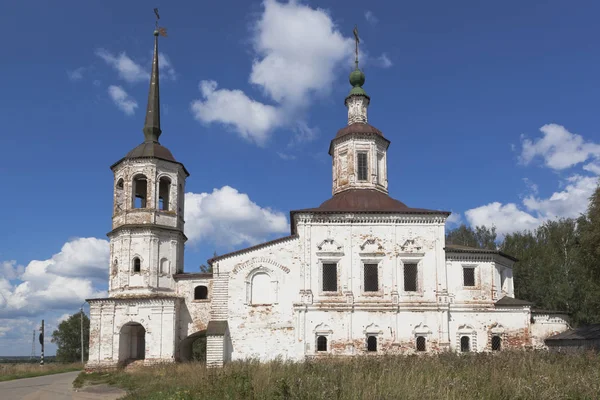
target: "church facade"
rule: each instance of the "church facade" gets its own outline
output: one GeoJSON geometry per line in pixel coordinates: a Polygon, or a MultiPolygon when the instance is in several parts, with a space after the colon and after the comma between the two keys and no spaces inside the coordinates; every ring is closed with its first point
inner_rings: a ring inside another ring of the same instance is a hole
{"type": "Polygon", "coordinates": [[[251,358],[265,361],[277,358],[299,360],[330,355],[395,354],[454,352],[477,352],[544,347],[543,339],[568,328],[568,316],[562,313],[536,309],[532,303],[514,298],[513,265],[518,260],[499,251],[477,249],[445,243],[445,224],[450,212],[409,207],[388,195],[388,139],[366,120],[370,99],[363,88],[365,77],[358,67],[349,75],[352,88],[344,103],[348,109],[348,124],[337,132],[328,149],[332,159],[332,197],[318,207],[290,211],[291,233],[285,237],[211,259],[212,273],[184,273],[184,186],[189,173],[158,140],[161,135],[158,60],[158,32],[155,32],[155,47],[143,142],[111,167],[114,174],[114,205],[110,238],[109,295],[103,299],[90,299],[90,351],[87,369],[114,367],[137,359],[146,364],[191,360],[193,341],[206,336],[207,365],[221,366],[228,361],[251,358]]]}

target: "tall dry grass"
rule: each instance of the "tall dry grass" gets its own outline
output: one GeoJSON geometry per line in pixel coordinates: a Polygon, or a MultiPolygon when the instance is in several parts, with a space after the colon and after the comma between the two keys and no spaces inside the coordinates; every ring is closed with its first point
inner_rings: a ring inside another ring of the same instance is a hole
{"type": "Polygon", "coordinates": [[[42,366],[37,363],[7,363],[5,364],[0,364],[0,381],[39,376],[73,371],[82,370],[84,366],[80,363],[65,364],[57,363],[49,363],[42,366]]]}
{"type": "Polygon", "coordinates": [[[263,364],[251,361],[230,363],[224,369],[207,369],[201,364],[182,364],[155,366],[128,372],[120,371],[104,374],[80,374],[79,384],[85,380],[111,383],[128,389],[127,399],[317,399],[369,399],[595,399],[600,398],[600,356],[596,354],[565,355],[542,352],[505,352],[498,354],[476,354],[464,355],[446,354],[428,357],[415,356],[363,357],[348,359],[324,359],[302,363],[271,362],[263,364]]]}

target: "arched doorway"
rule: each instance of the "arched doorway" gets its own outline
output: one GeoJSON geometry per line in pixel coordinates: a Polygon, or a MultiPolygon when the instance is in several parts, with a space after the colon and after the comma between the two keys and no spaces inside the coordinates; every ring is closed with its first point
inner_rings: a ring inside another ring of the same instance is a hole
{"type": "Polygon", "coordinates": [[[206,362],[206,330],[200,331],[188,336],[180,342],[179,353],[180,361],[187,362],[206,362]]]}
{"type": "Polygon", "coordinates": [[[146,333],[145,329],[140,323],[131,322],[126,324],[121,328],[119,340],[119,361],[136,360],[145,359],[145,337],[146,333]]]}

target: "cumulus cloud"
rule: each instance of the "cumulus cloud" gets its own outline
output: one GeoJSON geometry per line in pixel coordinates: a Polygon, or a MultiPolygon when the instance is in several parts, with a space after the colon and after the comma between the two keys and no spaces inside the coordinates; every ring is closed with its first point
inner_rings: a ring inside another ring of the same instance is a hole
{"type": "Polygon", "coordinates": [[[367,22],[371,24],[372,25],[374,25],[378,23],[378,19],[374,14],[372,11],[367,10],[364,15],[367,22]]]}
{"type": "Polygon", "coordinates": [[[212,193],[186,193],[185,198],[186,203],[185,212],[185,231],[191,244],[204,240],[220,244],[231,248],[243,244],[253,245],[265,240],[272,234],[277,233],[281,234],[289,232],[289,226],[285,214],[273,210],[267,207],[262,207],[251,201],[247,194],[242,193],[231,187],[225,186],[219,189],[214,189],[212,193]]]}
{"type": "Polygon", "coordinates": [[[106,50],[101,48],[95,51],[96,55],[104,60],[108,65],[112,67],[117,71],[120,78],[128,82],[133,83],[150,79],[149,78],[149,73],[137,63],[127,56],[125,52],[121,52],[118,56],[106,50]]]}
{"type": "Polygon", "coordinates": [[[446,224],[447,226],[451,227],[460,225],[462,221],[462,217],[460,213],[456,212],[452,212],[448,218],[447,217],[446,224]]]}
{"type": "MultiPolygon", "coordinates": [[[[218,89],[215,81],[201,81],[200,88],[203,98],[192,102],[191,109],[196,120],[207,123],[220,123],[232,127],[244,138],[263,145],[274,129],[285,125],[296,124],[308,104],[311,95],[326,95],[331,89],[338,67],[352,60],[353,40],[341,34],[328,13],[321,9],[314,9],[306,5],[295,2],[281,3],[274,0],[265,0],[264,11],[254,24],[252,42],[255,55],[250,74],[249,81],[262,91],[272,104],[270,105],[254,100],[240,90],[218,89]],[[256,110],[256,115],[246,112],[234,115],[239,110],[256,110]]],[[[305,135],[307,131],[302,129],[293,129],[297,134],[313,140],[314,136],[305,135]]]]}
{"type": "Polygon", "coordinates": [[[522,230],[531,230],[536,228],[545,221],[560,218],[576,218],[586,211],[589,203],[589,199],[598,185],[598,174],[600,174],[600,145],[585,140],[582,136],[569,132],[565,127],[555,124],[548,124],[541,127],[542,137],[532,140],[522,137],[522,147],[519,162],[527,166],[537,157],[542,159],[545,167],[559,172],[587,162],[587,164],[581,166],[583,171],[589,171],[594,175],[586,175],[574,172],[559,182],[560,189],[546,197],[539,196],[539,186],[527,178],[523,179],[531,194],[523,198],[521,206],[514,203],[503,204],[499,202],[495,202],[468,210],[464,213],[470,225],[495,225],[500,235],[522,230]]]}
{"type": "Polygon", "coordinates": [[[520,157],[520,162],[527,166],[534,158],[539,157],[543,159],[545,166],[555,170],[563,170],[589,160],[595,160],[596,164],[587,164],[588,169],[598,171],[598,165],[597,163],[600,158],[600,144],[585,141],[581,135],[575,134],[570,132],[563,126],[555,124],[548,124],[540,127],[543,136],[535,140],[528,139],[522,135],[522,151],[520,157]]]}
{"type": "Polygon", "coordinates": [[[135,109],[138,108],[138,104],[136,100],[129,95],[121,86],[111,85],[108,88],[108,92],[110,97],[115,105],[122,111],[127,115],[132,115],[135,113],[135,109]]]}
{"type": "Polygon", "coordinates": [[[203,100],[193,101],[191,108],[195,118],[205,123],[219,122],[232,127],[243,137],[262,145],[266,142],[269,132],[282,122],[280,112],[274,107],[251,99],[239,90],[217,89],[217,81],[201,81],[200,88],[203,100]]]}
{"type": "Polygon", "coordinates": [[[95,278],[105,278],[108,273],[108,241],[94,238],[79,238],[68,242],[64,245],[60,252],[45,260],[33,260],[25,267],[16,267],[14,262],[3,262],[4,272],[7,265],[12,266],[11,281],[5,276],[0,279],[0,317],[12,318],[16,317],[37,315],[44,310],[66,310],[79,306],[86,298],[105,296],[104,291],[96,289],[93,282],[95,278]]]}

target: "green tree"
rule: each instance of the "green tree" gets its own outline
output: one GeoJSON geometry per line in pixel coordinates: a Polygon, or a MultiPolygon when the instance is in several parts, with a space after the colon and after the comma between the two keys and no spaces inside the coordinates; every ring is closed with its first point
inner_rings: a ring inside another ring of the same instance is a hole
{"type": "MultiPolygon", "coordinates": [[[[53,332],[51,342],[57,344],[56,360],[59,362],[77,362],[81,360],[81,313],[72,314],[68,319],[63,321],[58,325],[58,329],[53,332]]],[[[83,312],[83,330],[84,360],[87,360],[89,355],[89,332],[90,322],[88,317],[83,312]]]]}
{"type": "Polygon", "coordinates": [[[483,226],[476,226],[474,229],[463,224],[461,226],[448,232],[446,236],[446,242],[449,244],[461,245],[470,247],[495,250],[497,247],[496,242],[497,236],[495,227],[490,228],[483,226]]]}

